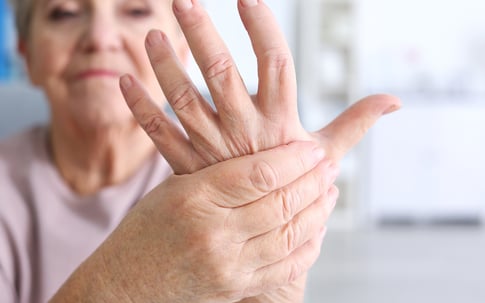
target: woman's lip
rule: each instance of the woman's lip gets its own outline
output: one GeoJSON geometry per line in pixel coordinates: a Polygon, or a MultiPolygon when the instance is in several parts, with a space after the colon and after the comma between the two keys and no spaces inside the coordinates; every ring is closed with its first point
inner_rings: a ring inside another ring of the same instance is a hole
{"type": "Polygon", "coordinates": [[[77,74],[76,78],[81,79],[83,79],[95,77],[104,77],[119,78],[121,74],[118,72],[110,70],[100,69],[90,69],[81,72],[77,74]]]}

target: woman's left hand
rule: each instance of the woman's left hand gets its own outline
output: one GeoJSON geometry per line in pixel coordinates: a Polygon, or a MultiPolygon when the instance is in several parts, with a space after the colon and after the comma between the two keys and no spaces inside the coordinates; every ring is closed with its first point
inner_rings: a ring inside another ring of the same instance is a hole
{"type": "Polygon", "coordinates": [[[150,136],[157,147],[178,174],[193,172],[217,162],[267,149],[294,141],[309,140],[320,142],[330,158],[336,162],[353,146],[382,115],[398,109],[401,105],[397,98],[386,95],[370,96],[353,105],[328,125],[317,132],[311,133],[304,130],[299,120],[297,105],[297,89],[295,71],[291,53],[272,13],[262,0],[245,1],[239,0],[239,9],[242,20],[249,34],[258,62],[259,87],[256,95],[250,96],[227,48],[214,27],[209,17],[197,0],[174,0],[174,11],[207,84],[217,111],[216,113],[198,91],[172,49],[166,36],[159,31],[151,31],[148,36],[146,46],[153,67],[165,96],[188,134],[189,140],[151,98],[132,76],[122,77],[121,86],[127,103],[140,124],[150,136]],[[183,6],[179,3],[187,1],[193,3],[191,9],[183,6]],[[255,6],[248,6],[245,2],[256,2],[255,6]]]}
{"type": "MultiPolygon", "coordinates": [[[[151,98],[137,81],[130,76],[121,78],[121,87],[128,105],[136,118],[177,174],[187,174],[224,160],[257,152],[298,140],[317,141],[323,146],[329,159],[337,163],[350,148],[358,142],[372,125],[383,115],[399,108],[401,104],[397,98],[385,94],[368,97],[353,105],[320,131],[312,133],[306,132],[300,123],[297,108],[297,91],[295,71],[291,53],[274,17],[262,0],[240,1],[238,5],[241,18],[249,34],[258,62],[259,87],[255,96],[249,95],[230,54],[207,14],[197,0],[174,0],[174,11],[207,84],[217,111],[203,98],[186,73],[165,35],[158,31],[151,31],[147,38],[147,51],[161,87],[168,101],[187,133],[188,139],[151,98]]],[[[302,300],[305,280],[303,276],[298,282],[269,294],[251,300],[258,302],[294,302],[302,300]]]]}

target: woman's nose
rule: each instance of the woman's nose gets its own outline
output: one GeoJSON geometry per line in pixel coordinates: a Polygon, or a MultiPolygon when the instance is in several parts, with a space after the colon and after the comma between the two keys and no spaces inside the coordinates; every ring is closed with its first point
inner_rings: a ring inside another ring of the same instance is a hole
{"type": "Polygon", "coordinates": [[[106,16],[98,15],[93,15],[86,24],[81,43],[82,50],[89,53],[103,51],[115,51],[121,48],[122,44],[121,34],[119,26],[114,19],[106,16]]]}

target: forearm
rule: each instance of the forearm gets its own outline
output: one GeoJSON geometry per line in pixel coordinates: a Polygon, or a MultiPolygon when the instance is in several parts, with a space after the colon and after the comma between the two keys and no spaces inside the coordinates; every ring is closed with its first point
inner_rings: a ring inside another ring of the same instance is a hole
{"type": "MultiPolygon", "coordinates": [[[[119,284],[113,276],[100,252],[96,252],[82,264],[75,271],[49,302],[52,303],[74,302],[78,303],[89,302],[89,303],[102,302],[133,303],[132,299],[119,284]]],[[[304,296],[307,275],[305,274],[296,281],[285,287],[285,289],[277,289],[255,297],[243,299],[238,303],[302,303],[304,296]],[[292,291],[288,291],[290,287],[292,291]]]]}
{"type": "Polygon", "coordinates": [[[245,297],[264,293],[265,302],[301,302],[305,282],[301,277],[311,266],[320,252],[321,240],[320,234],[308,240],[304,232],[301,236],[291,231],[302,227],[303,222],[309,222],[308,234],[318,233],[326,219],[326,189],[331,178],[322,173],[326,165],[323,156],[314,143],[296,142],[282,147],[219,163],[195,173],[181,176],[171,176],[140,200],[105,242],[77,269],[50,302],[203,302],[220,303],[235,302],[245,297]],[[274,292],[273,298],[285,298],[285,292],[271,290],[289,283],[291,300],[269,300],[274,292]],[[295,199],[285,198],[285,195],[302,198],[295,199]],[[289,233],[293,235],[288,243],[289,233]]]}
{"type": "Polygon", "coordinates": [[[65,302],[91,302],[117,302],[122,303],[127,302],[131,302],[127,296],[122,292],[116,291],[115,280],[110,277],[110,273],[107,269],[101,253],[98,250],[77,268],[50,301],[50,303],[65,302]]]}

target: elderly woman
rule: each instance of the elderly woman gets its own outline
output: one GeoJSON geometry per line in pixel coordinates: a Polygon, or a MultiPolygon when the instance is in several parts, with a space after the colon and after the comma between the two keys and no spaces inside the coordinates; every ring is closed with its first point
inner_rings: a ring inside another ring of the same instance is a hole
{"type": "Polygon", "coordinates": [[[290,53],[273,17],[261,0],[239,0],[238,6],[258,59],[260,85],[256,95],[249,96],[227,50],[200,4],[195,0],[173,0],[153,0],[12,0],[16,15],[20,52],[24,57],[30,81],[45,92],[51,111],[50,125],[33,128],[0,143],[0,302],[7,302],[159,302],[302,302],[306,273],[318,256],[327,218],[339,194],[332,184],[337,172],[337,162],[380,116],[399,108],[399,101],[389,96],[373,96],[359,102],[318,133],[307,133],[301,126],[297,115],[295,75],[290,53]],[[202,97],[183,70],[190,47],[201,69],[216,106],[215,112],[202,97]],[[185,130],[185,134],[161,111],[167,99],[185,130]]]}

